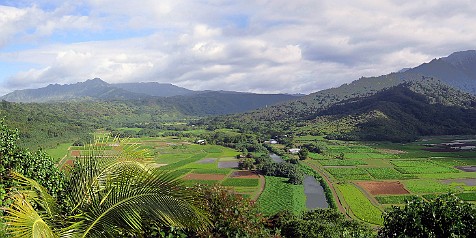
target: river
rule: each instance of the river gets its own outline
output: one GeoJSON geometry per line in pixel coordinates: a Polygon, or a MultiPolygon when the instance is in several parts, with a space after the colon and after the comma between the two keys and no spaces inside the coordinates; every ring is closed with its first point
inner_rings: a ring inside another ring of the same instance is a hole
{"type": "MultiPolygon", "coordinates": [[[[329,206],[327,202],[323,187],[321,185],[313,176],[306,175],[304,180],[303,182],[304,188],[304,192],[306,196],[306,208],[310,210],[312,209],[321,208],[328,208],[329,206]]],[[[285,161],[279,156],[273,153],[269,154],[269,155],[273,161],[277,163],[281,163],[285,161]]]]}

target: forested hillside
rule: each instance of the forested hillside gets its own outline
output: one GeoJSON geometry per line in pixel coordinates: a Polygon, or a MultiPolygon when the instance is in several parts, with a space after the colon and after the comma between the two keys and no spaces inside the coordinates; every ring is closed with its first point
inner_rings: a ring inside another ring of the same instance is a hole
{"type": "Polygon", "coordinates": [[[241,129],[245,131],[256,131],[272,136],[283,134],[295,133],[321,135],[326,135],[333,139],[409,141],[423,135],[462,134],[476,133],[476,99],[473,95],[462,92],[447,85],[436,79],[414,75],[407,73],[397,73],[374,78],[363,78],[348,85],[326,90],[292,101],[261,110],[234,116],[228,116],[216,118],[202,123],[241,129]]]}
{"type": "Polygon", "coordinates": [[[335,105],[319,113],[317,117],[333,116],[335,121],[330,123],[340,123],[344,121],[355,126],[347,131],[336,131],[332,134],[332,138],[367,140],[411,141],[422,135],[472,134],[476,134],[476,97],[454,89],[435,80],[426,80],[417,82],[407,82],[365,98],[360,98],[348,100],[335,105]]]}

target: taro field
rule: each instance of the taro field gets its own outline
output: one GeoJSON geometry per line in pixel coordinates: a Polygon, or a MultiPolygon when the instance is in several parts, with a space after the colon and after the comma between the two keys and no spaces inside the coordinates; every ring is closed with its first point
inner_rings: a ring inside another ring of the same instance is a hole
{"type": "MultiPolygon", "coordinates": [[[[236,156],[239,152],[229,148],[215,145],[201,145],[190,142],[174,137],[157,137],[155,138],[132,138],[128,140],[127,144],[141,149],[145,149],[149,152],[145,162],[161,170],[169,172],[174,176],[183,180],[185,186],[191,186],[198,184],[214,185],[215,184],[226,187],[235,192],[256,201],[263,190],[265,181],[264,177],[252,172],[238,170],[238,160],[236,156]]],[[[89,153],[85,147],[79,147],[62,145],[53,151],[59,157],[63,159],[58,164],[64,168],[72,164],[75,158],[89,153]]],[[[101,146],[105,154],[112,153],[116,149],[114,144],[110,141],[104,140],[101,146]]]]}
{"type": "Polygon", "coordinates": [[[465,138],[461,140],[455,137],[440,137],[428,138],[412,143],[405,144],[389,143],[366,143],[335,141],[331,141],[314,137],[313,141],[299,140],[303,144],[318,141],[327,145],[326,151],[320,154],[310,153],[307,163],[318,169],[321,174],[329,179],[331,186],[338,192],[335,200],[340,202],[350,216],[372,224],[381,224],[380,214],[388,207],[394,205],[401,205],[412,198],[431,199],[440,194],[449,193],[454,193],[463,200],[476,204],[476,150],[449,149],[449,146],[460,145],[476,145],[476,138],[465,138]]]}

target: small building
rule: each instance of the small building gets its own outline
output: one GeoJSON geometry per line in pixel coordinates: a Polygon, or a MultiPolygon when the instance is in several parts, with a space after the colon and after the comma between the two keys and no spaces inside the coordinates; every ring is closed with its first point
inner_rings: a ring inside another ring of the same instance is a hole
{"type": "Polygon", "coordinates": [[[278,142],[276,140],[272,139],[268,141],[264,141],[264,143],[269,144],[278,144],[278,142]]]}
{"type": "Polygon", "coordinates": [[[206,144],[206,140],[202,139],[198,140],[194,143],[202,145],[206,144]]]}
{"type": "Polygon", "coordinates": [[[288,150],[291,154],[295,154],[299,153],[301,149],[299,148],[292,148],[288,150]]]}

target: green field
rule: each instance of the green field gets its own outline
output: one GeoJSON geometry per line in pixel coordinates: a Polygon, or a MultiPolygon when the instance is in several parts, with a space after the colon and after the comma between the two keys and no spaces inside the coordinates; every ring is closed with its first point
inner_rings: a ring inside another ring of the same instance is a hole
{"type": "Polygon", "coordinates": [[[375,199],[381,204],[403,204],[407,201],[411,199],[414,196],[410,195],[394,195],[392,196],[376,196],[375,199]]]}
{"type": "Polygon", "coordinates": [[[324,168],[337,179],[340,180],[372,180],[373,178],[367,171],[365,168],[324,168]]]}
{"type": "Polygon", "coordinates": [[[258,179],[237,178],[236,178],[228,178],[222,182],[223,187],[224,186],[243,187],[254,187],[258,186],[259,182],[258,179]]]}
{"type": "Polygon", "coordinates": [[[348,207],[354,215],[356,217],[363,221],[374,224],[379,225],[383,224],[382,214],[381,210],[373,205],[363,193],[352,184],[340,184],[336,186],[342,194],[348,207]]]}
{"type": "MultiPolygon", "coordinates": [[[[476,172],[464,172],[455,168],[455,166],[476,165],[476,151],[434,152],[426,150],[425,144],[434,139],[426,137],[425,141],[421,141],[405,144],[385,142],[369,142],[365,144],[358,142],[335,141],[319,140],[319,143],[327,143],[327,151],[322,154],[309,154],[312,160],[308,162],[318,167],[325,172],[333,184],[339,191],[339,199],[351,209],[355,216],[365,221],[375,224],[381,224],[380,210],[372,204],[376,201],[385,206],[403,204],[405,200],[414,196],[433,197],[437,195],[452,192],[463,199],[473,202],[475,198],[476,186],[470,186],[463,183],[461,179],[476,179],[476,172]],[[373,195],[368,191],[358,189],[348,182],[359,181],[378,181],[399,182],[411,193],[407,195],[391,194],[373,195]],[[460,179],[452,182],[451,179],[460,179]]],[[[437,137],[433,140],[445,144],[459,137],[437,137]]]]}
{"type": "Polygon", "coordinates": [[[261,211],[265,214],[269,215],[274,214],[280,211],[287,210],[291,211],[297,214],[298,213],[305,210],[305,204],[306,198],[304,193],[304,189],[302,185],[294,185],[287,183],[288,178],[283,178],[266,176],[266,184],[265,189],[257,201],[261,211]]]}
{"type": "Polygon", "coordinates": [[[45,152],[50,155],[53,160],[57,162],[63,158],[64,156],[68,155],[68,149],[71,145],[71,143],[62,143],[53,148],[49,149],[46,149],[45,152]]]}

